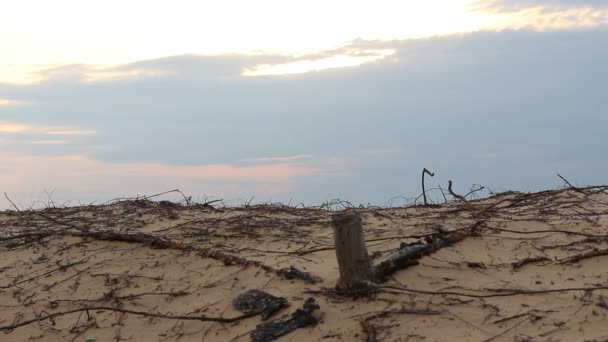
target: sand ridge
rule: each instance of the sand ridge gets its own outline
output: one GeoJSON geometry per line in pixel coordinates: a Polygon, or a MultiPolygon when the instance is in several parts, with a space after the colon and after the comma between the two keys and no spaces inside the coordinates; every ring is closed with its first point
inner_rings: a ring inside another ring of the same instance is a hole
{"type": "Polygon", "coordinates": [[[320,208],[297,208],[281,205],[260,205],[226,208],[134,200],[104,205],[0,213],[0,327],[30,323],[0,332],[1,341],[84,341],[87,336],[103,341],[249,341],[249,334],[261,320],[260,316],[217,322],[242,315],[232,307],[232,300],[243,290],[256,288],[287,299],[291,304],[270,319],[290,314],[312,295],[320,305],[318,325],[296,330],[278,340],[287,341],[608,341],[608,326],[604,323],[608,312],[608,233],[608,187],[571,188],[530,194],[505,193],[464,205],[460,200],[436,206],[356,209],[363,219],[368,249],[376,263],[398,250],[401,243],[413,242],[439,230],[452,231],[480,224],[480,233],[421,259],[420,264],[398,272],[371,297],[343,297],[331,291],[338,277],[330,218],[334,212],[320,208]],[[313,284],[299,279],[287,279],[285,271],[292,266],[321,280],[313,284]]]}

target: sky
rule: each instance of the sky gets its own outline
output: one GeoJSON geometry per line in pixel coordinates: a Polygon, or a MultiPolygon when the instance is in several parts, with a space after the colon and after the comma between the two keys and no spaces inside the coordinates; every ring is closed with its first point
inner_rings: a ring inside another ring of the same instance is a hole
{"type": "MultiPolygon", "coordinates": [[[[153,194],[176,188],[198,200],[222,198],[229,204],[272,202],[312,205],[339,198],[355,204],[402,205],[421,194],[420,175],[423,167],[435,172],[435,177],[426,179],[431,201],[444,201],[438,186],[445,187],[453,179],[456,191],[465,193],[479,184],[493,191],[536,191],[563,185],[556,172],[578,185],[606,184],[608,140],[603,137],[608,126],[606,83],[608,76],[608,2],[598,0],[352,1],[170,1],[53,1],[26,0],[4,4],[0,19],[0,189],[20,207],[101,203],[114,198],[153,194]]],[[[2,195],[0,210],[13,205],[2,195]]]]}

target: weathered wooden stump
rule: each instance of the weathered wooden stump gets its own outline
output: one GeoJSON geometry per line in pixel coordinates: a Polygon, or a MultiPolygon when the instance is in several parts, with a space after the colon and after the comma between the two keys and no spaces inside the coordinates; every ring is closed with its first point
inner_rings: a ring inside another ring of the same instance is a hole
{"type": "Polygon", "coordinates": [[[337,214],[332,218],[332,222],[334,229],[334,235],[336,254],[339,267],[340,278],[336,286],[338,290],[346,291],[361,290],[369,287],[370,282],[374,282],[374,273],[371,260],[368,254],[365,242],[362,225],[362,221],[359,215],[350,213],[352,214],[337,214]]]}

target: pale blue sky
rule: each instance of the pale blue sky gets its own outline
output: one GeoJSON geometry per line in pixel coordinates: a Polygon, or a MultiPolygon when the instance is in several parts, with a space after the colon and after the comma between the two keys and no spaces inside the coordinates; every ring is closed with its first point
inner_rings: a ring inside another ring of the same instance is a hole
{"type": "MultiPolygon", "coordinates": [[[[115,197],[154,193],[177,188],[193,196],[213,196],[230,200],[246,199],[255,195],[259,201],[290,201],[317,204],[327,199],[342,198],[355,203],[384,204],[394,196],[417,197],[421,171],[425,167],[437,173],[428,186],[445,185],[451,178],[462,193],[475,183],[497,190],[540,190],[561,185],[557,172],[579,185],[606,183],[608,140],[603,137],[608,126],[606,83],[608,76],[608,7],[597,1],[553,1],[522,1],[506,10],[501,1],[486,1],[465,6],[491,8],[514,18],[512,29],[487,29],[406,39],[352,39],[333,46],[318,46],[306,53],[280,53],[280,40],[274,48],[254,54],[234,52],[209,55],[194,46],[204,46],[204,41],[194,43],[192,52],[165,57],[156,55],[126,63],[70,61],[35,71],[35,79],[19,72],[24,82],[13,82],[6,78],[0,85],[0,187],[23,206],[46,197],[45,191],[52,191],[56,201],[104,201],[115,197]],[[304,66],[324,70],[287,75],[243,76],[245,70],[284,70],[304,66]],[[354,58],[356,66],[339,68],[339,63],[350,64],[354,58]],[[522,26],[521,18],[528,16],[529,23],[522,26]]],[[[8,202],[1,198],[0,208],[8,208],[8,202]]],[[[434,191],[432,199],[442,198],[434,191]]]]}

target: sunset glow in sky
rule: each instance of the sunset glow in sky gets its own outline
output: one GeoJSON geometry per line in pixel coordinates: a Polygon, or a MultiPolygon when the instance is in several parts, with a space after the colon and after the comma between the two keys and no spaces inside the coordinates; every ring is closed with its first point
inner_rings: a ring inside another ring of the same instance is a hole
{"type": "MultiPolygon", "coordinates": [[[[557,15],[544,13],[541,7],[534,7],[511,13],[481,11],[477,0],[437,0],[415,1],[389,0],[367,1],[284,1],[276,0],[250,1],[209,1],[179,0],[170,2],[142,0],[123,1],[111,0],[96,3],[71,0],[45,1],[25,0],[4,3],[0,16],[0,39],[2,46],[0,57],[0,82],[27,83],[45,80],[42,71],[70,64],[86,64],[102,68],[149,59],[185,54],[216,55],[230,53],[260,54],[267,53],[303,56],[337,48],[356,39],[375,40],[410,39],[482,30],[496,30],[525,27],[544,29],[594,25],[606,20],[606,11],[594,11],[585,7],[564,10],[557,15]]],[[[355,65],[383,58],[386,54],[364,57],[343,55],[313,61],[306,59],[276,68],[251,66],[257,70],[243,71],[250,75],[293,73],[355,65]]],[[[125,75],[92,73],[90,79],[106,79],[125,75]]]]}

